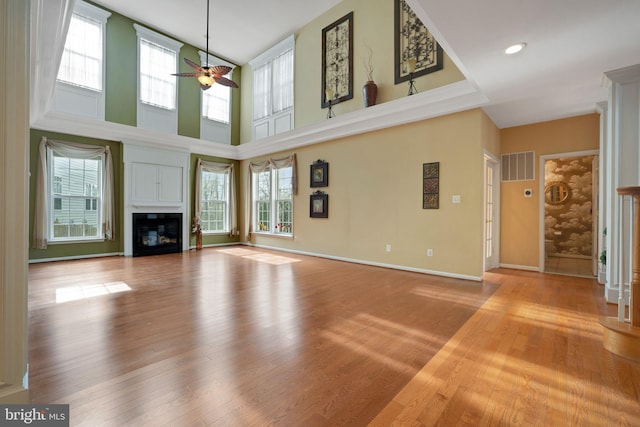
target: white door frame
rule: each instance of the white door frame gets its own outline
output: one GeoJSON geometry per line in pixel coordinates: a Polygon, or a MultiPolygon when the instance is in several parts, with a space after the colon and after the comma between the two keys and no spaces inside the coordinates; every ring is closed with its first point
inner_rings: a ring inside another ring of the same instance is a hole
{"type": "Polygon", "coordinates": [[[497,157],[484,149],[483,164],[484,185],[483,194],[484,192],[483,214],[483,271],[499,267],[500,253],[500,163],[497,157]],[[488,260],[487,253],[487,225],[488,194],[487,170],[490,164],[493,168],[493,179],[492,186],[493,190],[492,199],[493,205],[492,234],[491,238],[493,245],[492,253],[488,260]]]}
{"type": "MultiPolygon", "coordinates": [[[[545,187],[545,161],[560,158],[568,158],[590,156],[590,155],[599,156],[599,150],[595,150],[590,150],[571,152],[543,155],[540,156],[539,165],[539,231],[539,272],[545,272],[545,187]]],[[[597,233],[593,233],[593,244],[597,245],[597,233]]],[[[598,209],[596,205],[591,209],[598,209]]],[[[594,192],[598,189],[594,188],[594,192]]]]}

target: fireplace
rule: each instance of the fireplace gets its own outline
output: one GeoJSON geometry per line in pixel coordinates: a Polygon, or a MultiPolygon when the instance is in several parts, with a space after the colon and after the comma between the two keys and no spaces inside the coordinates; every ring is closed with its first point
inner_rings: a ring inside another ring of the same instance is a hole
{"type": "Polygon", "coordinates": [[[133,242],[132,253],[133,257],[140,256],[174,253],[178,253],[182,251],[182,213],[133,213],[133,242]]]}

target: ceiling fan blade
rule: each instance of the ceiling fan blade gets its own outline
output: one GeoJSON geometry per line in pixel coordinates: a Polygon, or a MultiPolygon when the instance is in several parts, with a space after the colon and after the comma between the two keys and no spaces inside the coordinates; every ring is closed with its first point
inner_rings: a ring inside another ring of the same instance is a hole
{"type": "Polygon", "coordinates": [[[233,88],[238,88],[238,85],[232,80],[228,79],[224,77],[218,77],[216,78],[215,79],[216,83],[233,88]]]}
{"type": "Polygon", "coordinates": [[[214,76],[218,77],[219,76],[223,76],[229,73],[232,69],[231,67],[219,65],[217,66],[212,66],[208,68],[209,72],[212,72],[214,76]]]}
{"type": "Polygon", "coordinates": [[[203,68],[197,64],[185,57],[183,59],[186,64],[198,71],[203,72],[204,72],[203,68]]]}
{"type": "Polygon", "coordinates": [[[198,77],[202,75],[202,73],[176,73],[174,74],[170,74],[172,75],[180,77],[198,77]]]}

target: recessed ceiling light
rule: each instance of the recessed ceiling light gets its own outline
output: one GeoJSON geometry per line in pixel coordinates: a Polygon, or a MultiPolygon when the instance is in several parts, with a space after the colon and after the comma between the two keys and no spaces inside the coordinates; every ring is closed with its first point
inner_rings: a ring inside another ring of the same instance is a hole
{"type": "Polygon", "coordinates": [[[526,47],[526,43],[522,42],[523,43],[518,43],[508,47],[509,48],[505,49],[505,53],[510,55],[513,54],[517,53],[524,49],[526,47]]]}

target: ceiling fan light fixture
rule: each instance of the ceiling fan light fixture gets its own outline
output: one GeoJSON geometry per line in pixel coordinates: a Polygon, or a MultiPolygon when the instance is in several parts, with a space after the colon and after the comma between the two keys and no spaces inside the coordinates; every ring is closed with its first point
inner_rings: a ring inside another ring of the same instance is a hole
{"type": "Polygon", "coordinates": [[[196,78],[199,82],[202,89],[202,90],[206,90],[210,88],[215,82],[215,81],[212,76],[206,75],[201,75],[196,78]]]}
{"type": "Polygon", "coordinates": [[[510,55],[517,53],[521,51],[526,47],[526,43],[522,42],[512,45],[505,49],[505,54],[510,55]]]}

